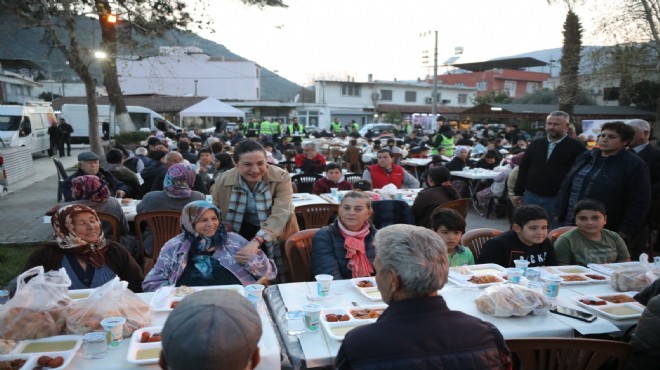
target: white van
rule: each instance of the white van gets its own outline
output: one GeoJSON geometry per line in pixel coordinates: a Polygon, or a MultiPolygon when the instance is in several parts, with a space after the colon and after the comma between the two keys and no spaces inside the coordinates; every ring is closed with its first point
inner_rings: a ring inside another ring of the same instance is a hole
{"type": "Polygon", "coordinates": [[[39,102],[31,102],[24,105],[0,105],[0,140],[0,148],[3,142],[6,147],[14,147],[25,146],[31,148],[31,153],[35,153],[48,150],[50,146],[49,136],[47,132],[52,123],[57,121],[54,113],[49,103],[39,102]]]}
{"type": "MultiPolygon", "coordinates": [[[[89,130],[88,109],[86,104],[63,104],[61,110],[61,118],[64,118],[74,129],[72,136],[72,143],[89,143],[89,130]]],[[[182,130],[181,127],[174,125],[159,114],[147,108],[139,106],[127,106],[127,110],[131,119],[135,125],[138,131],[149,131],[162,128],[164,123],[165,127],[174,129],[176,131],[182,130]]],[[[114,112],[110,112],[110,105],[98,105],[99,126],[98,124],[99,135],[102,137],[102,121],[111,122],[110,117],[114,116],[114,112]]],[[[119,127],[115,125],[114,133],[120,133],[119,127]]]]}

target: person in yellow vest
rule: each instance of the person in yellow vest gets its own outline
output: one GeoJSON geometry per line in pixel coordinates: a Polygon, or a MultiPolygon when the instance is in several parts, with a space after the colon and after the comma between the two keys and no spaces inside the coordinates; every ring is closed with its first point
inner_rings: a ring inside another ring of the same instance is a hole
{"type": "Polygon", "coordinates": [[[340,122],[335,118],[333,122],[331,124],[331,129],[332,133],[336,135],[342,132],[342,126],[340,122]]]}
{"type": "Polygon", "coordinates": [[[352,130],[357,131],[359,131],[359,124],[354,120],[351,121],[351,126],[352,130]]]}
{"type": "Polygon", "coordinates": [[[262,134],[262,140],[265,141],[270,141],[272,138],[273,131],[272,130],[272,125],[271,121],[267,118],[266,118],[260,123],[259,132],[260,137],[262,134]]]}
{"type": "Polygon", "coordinates": [[[444,148],[446,151],[446,156],[451,157],[454,153],[454,136],[450,125],[444,125],[440,127],[439,132],[430,139],[426,144],[433,148],[433,154],[438,154],[440,148],[444,148]]]}
{"type": "Polygon", "coordinates": [[[272,139],[273,143],[275,143],[279,142],[280,137],[281,133],[281,119],[274,119],[273,121],[272,119],[271,129],[273,134],[272,135],[272,139]]]}
{"type": "Polygon", "coordinates": [[[252,118],[251,117],[249,121],[244,127],[243,133],[247,138],[256,137],[258,136],[259,124],[255,122],[256,121],[252,118]]]}
{"type": "Polygon", "coordinates": [[[298,118],[293,118],[292,124],[288,125],[287,131],[287,135],[292,137],[292,143],[297,147],[301,147],[302,139],[304,135],[304,127],[298,123],[298,118]]]}
{"type": "Polygon", "coordinates": [[[402,125],[402,131],[407,137],[412,131],[412,126],[409,121],[405,120],[402,125]]]}

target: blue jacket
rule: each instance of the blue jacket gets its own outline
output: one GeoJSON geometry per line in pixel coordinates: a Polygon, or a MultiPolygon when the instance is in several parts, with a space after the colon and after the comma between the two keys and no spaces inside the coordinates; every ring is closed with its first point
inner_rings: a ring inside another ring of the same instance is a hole
{"type": "MultiPolygon", "coordinates": [[[[346,257],[346,250],[344,246],[344,239],[340,232],[337,219],[333,224],[322,228],[314,235],[312,243],[313,247],[312,252],[312,267],[314,275],[321,274],[327,274],[331,275],[336,279],[348,279],[352,278],[352,271],[347,267],[348,261],[346,257]]],[[[377,229],[371,224],[369,234],[365,239],[365,249],[367,257],[372,265],[376,254],[373,244],[373,239],[377,229]]]]}

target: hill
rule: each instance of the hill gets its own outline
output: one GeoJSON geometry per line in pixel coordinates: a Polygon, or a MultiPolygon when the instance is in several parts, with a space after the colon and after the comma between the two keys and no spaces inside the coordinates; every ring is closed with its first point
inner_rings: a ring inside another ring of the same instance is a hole
{"type": "MultiPolygon", "coordinates": [[[[42,66],[44,70],[45,77],[57,80],[78,80],[77,76],[73,70],[69,68],[63,55],[57,50],[52,48],[43,41],[43,30],[39,28],[27,28],[13,15],[6,12],[0,12],[0,31],[3,41],[0,45],[0,59],[28,59],[42,66]]],[[[196,46],[203,49],[205,53],[215,57],[223,57],[229,60],[248,60],[238,55],[233,53],[223,45],[201,37],[192,32],[177,30],[167,31],[163,37],[152,39],[140,39],[140,49],[134,50],[120,46],[120,54],[134,54],[146,56],[156,55],[160,46],[196,46]]],[[[292,101],[296,95],[302,91],[300,86],[262,67],[261,74],[261,100],[270,100],[292,101]]],[[[99,27],[96,20],[81,16],[77,21],[79,42],[90,51],[97,50],[101,39],[99,27]]],[[[102,81],[100,67],[92,65],[91,69],[98,81],[102,81]]]]}

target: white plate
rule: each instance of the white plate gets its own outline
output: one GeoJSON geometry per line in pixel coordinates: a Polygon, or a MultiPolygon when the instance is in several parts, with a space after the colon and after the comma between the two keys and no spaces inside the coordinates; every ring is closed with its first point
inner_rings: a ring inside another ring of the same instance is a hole
{"type": "Polygon", "coordinates": [[[644,308],[636,304],[626,303],[622,304],[615,304],[604,306],[600,306],[594,307],[592,308],[607,317],[616,320],[621,320],[639,318],[644,310],[644,308]],[[619,310],[625,310],[630,312],[623,313],[615,312],[619,310]]]}
{"type": "Polygon", "coordinates": [[[377,287],[376,281],[374,277],[365,277],[363,278],[355,278],[351,279],[352,284],[358,291],[362,295],[368,299],[374,301],[382,301],[382,297],[377,287]],[[370,282],[375,286],[371,287],[360,288],[357,284],[360,282],[365,280],[370,282]]]}
{"type": "Polygon", "coordinates": [[[456,275],[449,273],[449,280],[453,283],[460,287],[468,287],[485,288],[492,285],[502,283],[506,281],[503,278],[497,275],[492,274],[488,274],[478,275],[476,274],[472,276],[463,276],[457,277],[456,275]],[[491,276],[496,277],[497,281],[492,283],[478,284],[473,283],[468,280],[475,276],[491,276]]]}
{"type": "MultiPolygon", "coordinates": [[[[617,303],[613,303],[606,300],[601,299],[601,297],[605,297],[623,295],[628,296],[632,298],[638,292],[622,292],[618,293],[613,293],[599,294],[578,296],[571,297],[575,302],[584,307],[590,308],[605,307],[610,305],[614,305],[617,303]],[[589,300],[602,301],[606,303],[602,305],[595,305],[584,303],[580,300],[589,300]]],[[[629,303],[635,303],[634,301],[629,303]]]]}
{"type": "MultiPolygon", "coordinates": [[[[561,283],[563,285],[576,285],[596,283],[605,283],[609,282],[609,278],[602,280],[593,279],[581,273],[564,273],[562,274],[558,274],[559,277],[566,276],[578,276],[585,280],[565,281],[564,279],[561,283]]],[[[606,277],[605,275],[599,273],[591,272],[590,274],[606,277]]]]}
{"type": "Polygon", "coordinates": [[[78,289],[76,290],[70,290],[68,291],[68,295],[71,299],[76,300],[84,299],[88,298],[95,289],[78,289]]]}
{"type": "Polygon", "coordinates": [[[384,309],[388,306],[382,305],[377,305],[373,306],[369,306],[345,308],[324,309],[321,311],[320,318],[321,325],[328,336],[332,339],[339,341],[343,340],[347,332],[356,327],[369,324],[375,322],[377,318],[369,319],[356,319],[351,313],[351,311],[363,309],[384,309]],[[349,321],[328,322],[326,318],[327,314],[335,314],[348,315],[349,321]]]}
{"type": "Polygon", "coordinates": [[[554,273],[559,274],[576,274],[593,273],[594,271],[590,269],[583,266],[577,265],[566,265],[564,266],[554,266],[547,268],[550,270],[554,270],[554,273]]]}
{"type": "Polygon", "coordinates": [[[26,354],[16,354],[6,355],[0,356],[0,360],[12,359],[16,358],[27,359],[27,360],[23,367],[19,368],[22,370],[31,370],[37,367],[39,357],[44,356],[48,356],[52,358],[59,357],[63,357],[63,363],[61,366],[53,368],[47,367],[44,369],[54,370],[58,370],[65,369],[71,362],[76,355],[76,351],[58,351],[56,352],[42,352],[26,354]]]}
{"type": "Polygon", "coordinates": [[[32,370],[37,364],[37,357],[33,355],[13,354],[9,354],[7,355],[0,355],[0,361],[9,361],[17,359],[26,360],[25,364],[18,370],[32,370]]]}
{"type": "Polygon", "coordinates": [[[131,337],[126,359],[130,363],[141,365],[158,363],[160,351],[155,349],[162,349],[162,345],[161,342],[156,342],[140,343],[141,336],[143,332],[149,332],[150,334],[161,333],[163,326],[156,326],[154,327],[147,327],[136,330],[131,337]],[[138,352],[142,350],[149,350],[154,351],[153,356],[145,359],[137,359],[138,352]]]}
{"type": "Polygon", "coordinates": [[[611,275],[614,271],[618,271],[624,269],[640,266],[640,262],[618,262],[620,263],[598,264],[588,264],[588,267],[602,274],[611,275]]]}
{"type": "MultiPolygon", "coordinates": [[[[174,296],[174,291],[177,287],[170,286],[166,286],[158,289],[152,297],[150,303],[150,307],[157,312],[168,312],[173,310],[171,307],[172,303],[182,300],[185,297],[178,297],[174,296]]],[[[223,286],[213,286],[191,287],[196,292],[215,289],[233,290],[243,296],[245,296],[244,288],[240,285],[227,285],[223,286]]]]}
{"type": "Polygon", "coordinates": [[[70,352],[74,354],[78,351],[82,343],[82,335],[59,335],[61,336],[56,336],[38,339],[20,341],[11,353],[14,354],[25,354],[29,355],[34,354],[44,355],[49,355],[49,353],[59,353],[70,352]],[[65,350],[42,351],[34,352],[27,352],[23,353],[25,348],[34,343],[40,343],[61,342],[63,341],[71,341],[75,342],[69,349],[65,350]]]}

